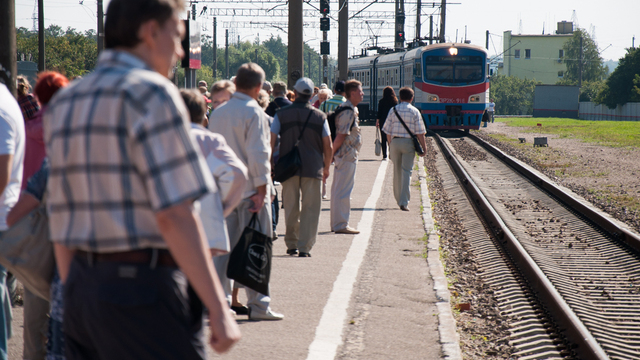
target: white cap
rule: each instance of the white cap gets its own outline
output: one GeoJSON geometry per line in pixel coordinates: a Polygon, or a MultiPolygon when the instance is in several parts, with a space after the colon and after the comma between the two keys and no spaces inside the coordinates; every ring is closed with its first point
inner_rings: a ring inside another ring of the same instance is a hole
{"type": "Polygon", "coordinates": [[[313,94],[314,86],[314,84],[312,80],[308,78],[304,77],[298,80],[294,86],[294,90],[301,94],[309,96],[313,94]]]}
{"type": "Polygon", "coordinates": [[[326,83],[322,83],[319,87],[321,89],[327,89],[328,87],[326,83]]]}

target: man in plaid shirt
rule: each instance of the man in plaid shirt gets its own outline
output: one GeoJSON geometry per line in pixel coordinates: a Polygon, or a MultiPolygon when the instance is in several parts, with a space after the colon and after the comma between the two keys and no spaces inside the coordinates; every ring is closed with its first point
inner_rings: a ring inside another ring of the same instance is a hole
{"type": "Polygon", "coordinates": [[[400,104],[391,109],[384,126],[382,130],[386,133],[389,139],[390,157],[394,165],[394,181],[393,185],[395,198],[401,210],[405,211],[409,211],[408,205],[410,198],[410,184],[415,154],[415,150],[411,134],[409,134],[399,119],[398,114],[413,135],[417,136],[418,139],[423,148],[426,149],[425,136],[426,131],[422,117],[418,109],[411,105],[414,94],[412,89],[408,87],[404,87],[399,90],[400,104]]]}
{"type": "Polygon", "coordinates": [[[217,352],[226,352],[240,337],[239,329],[226,303],[208,248],[201,220],[193,208],[192,202],[214,189],[213,179],[201,152],[189,134],[189,116],[178,90],[167,78],[177,59],[184,55],[180,43],[185,31],[179,15],[184,9],[183,0],[112,0],[108,7],[105,25],[105,50],[101,54],[94,72],[57,93],[45,115],[45,141],[51,165],[47,203],[50,219],[50,233],[55,249],[57,264],[64,287],[64,324],[66,355],[67,359],[206,359],[202,322],[203,304],[209,310],[211,335],[210,344],[217,352]]]}

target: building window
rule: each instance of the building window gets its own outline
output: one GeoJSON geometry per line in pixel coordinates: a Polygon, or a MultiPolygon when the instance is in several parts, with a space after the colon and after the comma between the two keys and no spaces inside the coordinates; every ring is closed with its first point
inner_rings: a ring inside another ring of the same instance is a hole
{"type": "Polygon", "coordinates": [[[525,49],[525,59],[531,59],[531,49],[525,49]]]}
{"type": "Polygon", "coordinates": [[[559,59],[562,59],[564,56],[564,51],[565,50],[561,49],[559,51],[559,59]]]}
{"type": "Polygon", "coordinates": [[[516,49],[514,53],[515,60],[516,59],[520,59],[520,50],[518,49],[516,49]]]}
{"type": "Polygon", "coordinates": [[[558,71],[558,78],[563,78],[564,76],[564,71],[558,71]]]}

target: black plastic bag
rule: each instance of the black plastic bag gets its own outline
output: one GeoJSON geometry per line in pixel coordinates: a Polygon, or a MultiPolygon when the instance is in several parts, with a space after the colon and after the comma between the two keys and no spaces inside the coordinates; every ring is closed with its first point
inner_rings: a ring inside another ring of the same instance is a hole
{"type": "Polygon", "coordinates": [[[238,243],[231,252],[227,272],[227,277],[236,281],[245,286],[263,294],[269,296],[268,287],[270,276],[272,257],[272,239],[253,227],[258,223],[256,213],[252,217],[248,225],[244,230],[240,238],[238,243]]]}

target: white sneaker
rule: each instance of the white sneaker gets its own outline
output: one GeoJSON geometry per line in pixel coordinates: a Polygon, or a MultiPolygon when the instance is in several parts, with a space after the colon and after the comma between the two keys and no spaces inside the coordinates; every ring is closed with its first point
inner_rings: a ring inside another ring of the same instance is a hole
{"type": "Polygon", "coordinates": [[[249,315],[249,319],[252,320],[280,320],[284,319],[284,315],[273,311],[269,308],[265,313],[260,313],[252,311],[250,311],[249,315]]]}

